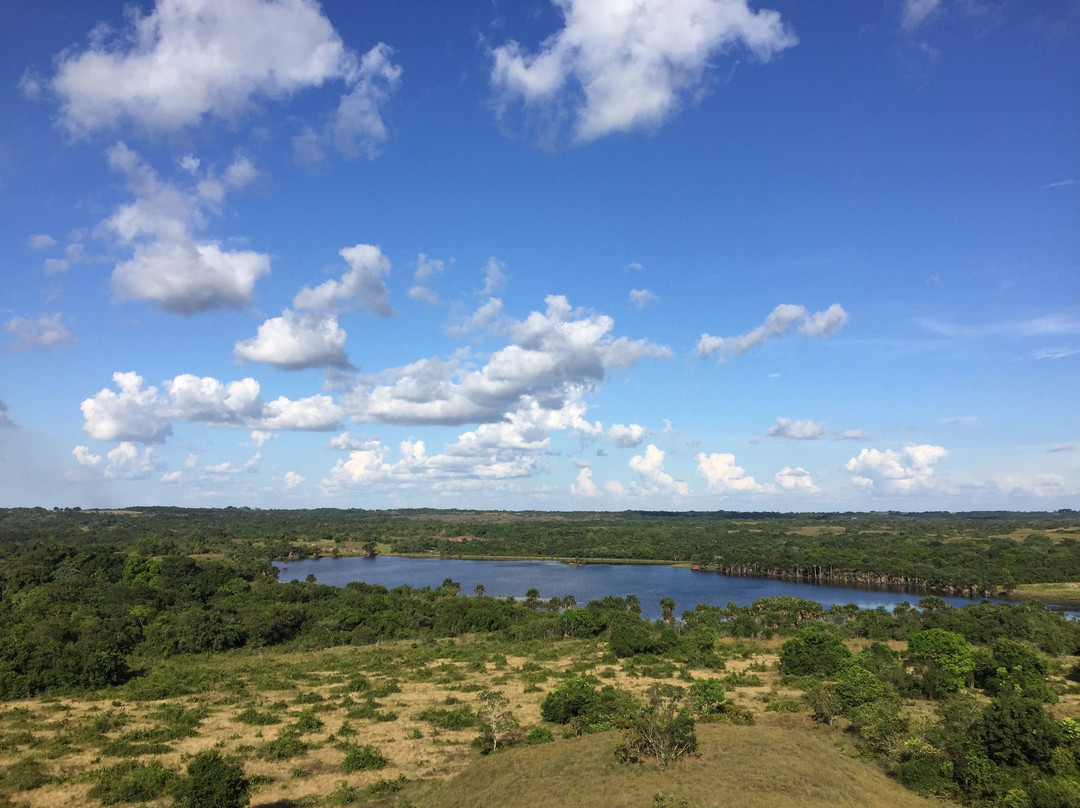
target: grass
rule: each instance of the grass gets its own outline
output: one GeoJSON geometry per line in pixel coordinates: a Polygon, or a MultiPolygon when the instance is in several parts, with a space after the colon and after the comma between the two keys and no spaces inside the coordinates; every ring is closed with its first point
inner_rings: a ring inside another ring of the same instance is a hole
{"type": "MultiPolygon", "coordinates": [[[[23,808],[99,808],[103,791],[92,797],[89,790],[106,781],[117,792],[156,785],[170,773],[181,776],[193,755],[210,748],[241,757],[255,785],[251,808],[288,805],[321,808],[347,804],[484,805],[469,798],[455,803],[452,789],[465,789],[463,778],[485,778],[504,764],[567,767],[558,781],[567,805],[590,805],[571,795],[573,776],[580,794],[634,794],[633,805],[648,808],[659,791],[670,805],[703,808],[713,804],[693,790],[697,763],[672,767],[662,777],[647,769],[613,768],[616,736],[606,736],[607,751],[578,763],[569,759],[595,747],[566,739],[540,720],[539,706],[546,693],[571,671],[603,675],[603,682],[641,696],[656,679],[639,675],[632,660],[607,659],[604,645],[591,640],[512,642],[482,638],[436,643],[401,642],[361,648],[343,647],[313,653],[259,649],[145,662],[154,687],[121,687],[75,699],[29,700],[0,706],[0,808],[9,800],[23,808]],[[469,744],[476,736],[477,692],[499,678],[511,710],[533,746],[501,752],[485,764],[469,744]],[[600,789],[587,784],[599,777],[600,789]]],[[[788,759],[772,758],[792,794],[802,793],[788,777],[808,778],[813,770],[860,772],[875,793],[908,795],[867,765],[844,757],[804,714],[765,712],[769,703],[798,701],[799,692],[782,684],[773,668],[779,643],[724,642],[725,670],[743,685],[728,693],[740,707],[756,712],[759,726],[788,759]],[[803,773],[797,749],[806,744],[825,753],[803,773]]],[[[730,767],[718,759],[742,755],[738,744],[757,736],[732,734],[756,728],[699,725],[700,738],[718,738],[729,747],[720,752],[703,743],[704,759],[716,770],[730,767]]],[[[545,790],[538,785],[520,789],[503,806],[545,790]]],[[[474,780],[471,787],[484,793],[496,785],[474,780]]],[[[691,670],[695,678],[716,677],[716,671],[691,670]]],[[[712,787],[709,798],[725,792],[712,787]]],[[[926,804],[897,801],[898,806],[926,804]]]]}
{"type": "Polygon", "coordinates": [[[1074,606],[1080,605],[1080,582],[1061,582],[1059,583],[1047,583],[1025,584],[1016,586],[1012,594],[1012,598],[1020,600],[1033,599],[1074,606]]]}
{"type": "Polygon", "coordinates": [[[510,750],[476,761],[452,780],[437,786],[423,798],[424,808],[455,808],[464,804],[478,808],[499,808],[520,803],[521,795],[529,794],[529,808],[639,808],[653,804],[654,794],[663,793],[668,804],[708,808],[735,805],[745,808],[926,808],[944,803],[922,799],[863,762],[846,757],[836,749],[828,733],[808,731],[802,732],[776,726],[733,727],[721,725],[699,725],[700,756],[665,767],[617,763],[612,750],[622,738],[616,733],[604,733],[552,744],[510,750]]]}

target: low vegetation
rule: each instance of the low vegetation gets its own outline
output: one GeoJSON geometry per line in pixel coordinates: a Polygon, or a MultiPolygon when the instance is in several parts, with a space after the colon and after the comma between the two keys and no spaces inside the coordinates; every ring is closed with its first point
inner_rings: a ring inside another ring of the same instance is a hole
{"type": "MultiPolygon", "coordinates": [[[[661,602],[662,620],[642,620],[638,598],[609,596],[585,605],[466,596],[452,580],[433,590],[353,585],[338,589],[307,581],[278,584],[269,560],[226,542],[222,553],[185,555],[194,537],[147,535],[134,541],[35,539],[6,545],[0,593],[0,807],[121,804],[253,806],[505,806],[527,791],[536,805],[712,806],[735,792],[741,805],[925,805],[923,797],[967,805],[1066,808],[1080,802],[1080,627],[1034,602],[1016,605],[983,602],[957,610],[933,595],[889,610],[833,607],[789,597],[765,598],[748,605],[699,605],[680,614],[670,597],[661,602]]],[[[1022,548],[1034,533],[1007,540],[1022,548]]]]}

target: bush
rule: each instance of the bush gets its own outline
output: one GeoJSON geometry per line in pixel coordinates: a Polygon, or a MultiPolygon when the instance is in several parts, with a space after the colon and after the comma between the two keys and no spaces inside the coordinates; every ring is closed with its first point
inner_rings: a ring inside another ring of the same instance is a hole
{"type": "Polygon", "coordinates": [[[145,764],[133,760],[129,760],[93,773],[95,784],[88,792],[88,796],[101,800],[103,805],[112,805],[118,803],[143,802],[161,797],[177,777],[175,773],[165,768],[157,761],[153,760],[145,764]]]}
{"type": "Polygon", "coordinates": [[[850,657],[851,653],[838,636],[817,625],[801,629],[796,636],[783,644],[780,654],[780,673],[788,675],[818,675],[833,676],[850,657]]]}
{"type": "Polygon", "coordinates": [[[272,725],[280,723],[281,719],[269,712],[260,712],[250,707],[235,716],[235,720],[248,725],[255,726],[263,726],[272,725]]]}
{"type": "Polygon", "coordinates": [[[222,757],[216,750],[207,750],[197,754],[187,767],[187,776],[179,781],[174,790],[176,808],[242,808],[250,803],[250,782],[245,775],[242,764],[238,761],[222,757]]]}
{"type": "Polygon", "coordinates": [[[390,763],[377,748],[371,745],[358,746],[350,743],[346,749],[346,755],[340,766],[341,770],[345,772],[352,772],[382,769],[390,763]]]}
{"type": "Polygon", "coordinates": [[[277,739],[262,745],[257,753],[259,757],[267,760],[280,761],[287,760],[306,752],[308,747],[293,728],[286,728],[280,734],[277,739]]]}
{"type": "Polygon", "coordinates": [[[3,776],[3,782],[18,791],[27,791],[39,788],[50,782],[52,778],[47,774],[40,761],[32,758],[24,758],[24,759],[8,767],[3,776]]]}
{"type": "Polygon", "coordinates": [[[537,745],[545,743],[549,743],[554,741],[554,735],[549,727],[542,725],[538,725],[529,731],[525,739],[526,744],[531,745],[537,745]]]}
{"type": "Polygon", "coordinates": [[[694,720],[689,710],[681,705],[683,689],[669,685],[655,685],[649,690],[650,704],[636,714],[625,720],[626,728],[625,742],[616,749],[616,757],[626,762],[640,762],[646,759],[656,760],[665,766],[672,761],[697,752],[697,742],[694,720]]]}

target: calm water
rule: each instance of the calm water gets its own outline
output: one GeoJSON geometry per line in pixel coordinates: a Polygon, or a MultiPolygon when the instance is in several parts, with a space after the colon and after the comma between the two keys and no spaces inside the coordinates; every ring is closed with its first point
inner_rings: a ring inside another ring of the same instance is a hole
{"type": "MultiPolygon", "coordinates": [[[[437,587],[448,577],[461,584],[463,593],[472,594],[477,585],[483,585],[488,596],[524,598],[527,589],[537,588],[543,599],[572,594],[579,605],[610,595],[636,595],[641,602],[644,616],[653,620],[660,617],[659,600],[671,596],[677,603],[676,615],[699,604],[724,606],[730,601],[745,606],[762,597],[788,595],[818,602],[825,606],[854,603],[862,609],[891,608],[904,600],[914,605],[923,594],[728,576],[660,565],[593,564],[573,566],[553,561],[479,561],[381,556],[372,559],[362,558],[320,559],[278,563],[280,581],[301,580],[313,573],[319,583],[341,587],[354,580],[392,588],[403,585],[416,588],[437,587]]],[[[975,601],[958,597],[945,597],[946,602],[959,607],[975,601]]]]}

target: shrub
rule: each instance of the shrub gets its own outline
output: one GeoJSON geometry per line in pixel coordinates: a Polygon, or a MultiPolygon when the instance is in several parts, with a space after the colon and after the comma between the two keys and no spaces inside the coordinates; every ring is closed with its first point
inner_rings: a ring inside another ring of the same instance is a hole
{"type": "Polygon", "coordinates": [[[477,726],[477,717],[471,708],[467,706],[451,710],[440,708],[429,708],[422,711],[414,717],[418,720],[426,722],[439,729],[455,731],[473,728],[477,726]]]}
{"type": "Polygon", "coordinates": [[[47,774],[40,761],[32,758],[24,758],[24,759],[8,767],[3,776],[4,783],[12,787],[17,791],[27,791],[39,788],[50,782],[52,778],[47,774]]]}
{"type": "Polygon", "coordinates": [[[650,701],[647,707],[625,720],[626,728],[625,742],[616,749],[616,757],[626,762],[640,762],[646,759],[656,760],[665,766],[672,761],[684,756],[695,754],[697,750],[697,742],[694,720],[689,710],[681,705],[683,688],[669,685],[654,685],[649,692],[650,701]]]}
{"type": "Polygon", "coordinates": [[[784,643],[780,653],[780,673],[790,675],[815,675],[834,676],[851,654],[839,637],[819,626],[810,626],[799,631],[795,637],[784,643]]]}
{"type": "Polygon", "coordinates": [[[224,758],[215,750],[207,750],[197,754],[187,766],[187,776],[179,781],[174,790],[175,808],[242,808],[248,805],[250,798],[250,783],[240,762],[229,758],[224,758]]]}
{"type": "Polygon", "coordinates": [[[175,773],[165,768],[156,760],[145,763],[129,760],[98,771],[92,775],[95,783],[88,793],[90,797],[100,799],[103,805],[112,805],[117,803],[142,802],[155,799],[163,795],[171,784],[178,777],[175,773]]]}
{"type": "Polygon", "coordinates": [[[263,759],[278,761],[288,760],[307,751],[307,746],[296,731],[291,728],[286,728],[280,734],[277,739],[263,744],[258,751],[258,756],[263,759]]]}
{"type": "Polygon", "coordinates": [[[263,726],[272,725],[280,723],[281,719],[269,712],[259,712],[251,706],[235,716],[235,720],[248,725],[255,726],[263,726]]]}
{"type": "Polygon", "coordinates": [[[549,743],[554,741],[554,736],[550,728],[543,725],[538,725],[529,731],[524,741],[529,745],[537,745],[545,743],[549,743]]]}
{"type": "Polygon", "coordinates": [[[390,763],[377,748],[371,745],[358,746],[350,743],[346,749],[346,755],[340,766],[341,770],[345,772],[352,772],[382,769],[390,763]]]}
{"type": "Polygon", "coordinates": [[[383,798],[402,790],[410,780],[402,773],[398,777],[392,780],[388,779],[383,779],[371,784],[367,785],[364,790],[366,796],[377,798],[383,798]]]}

